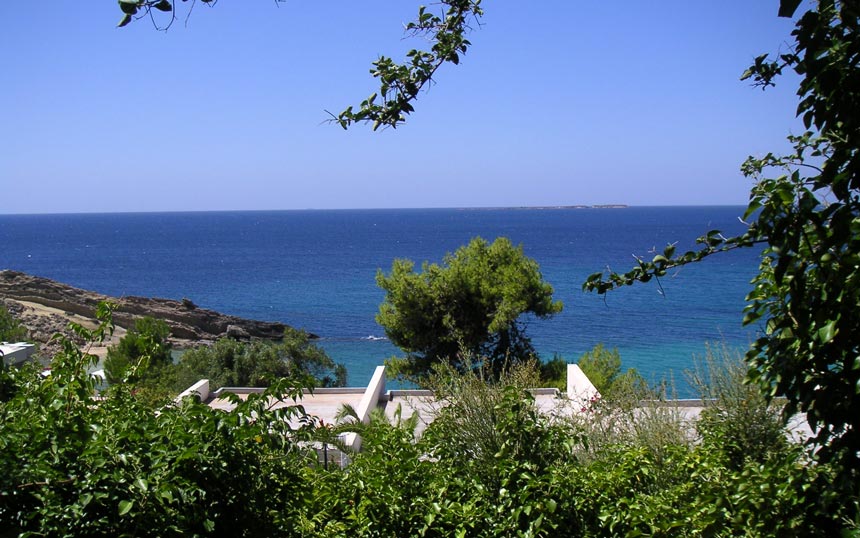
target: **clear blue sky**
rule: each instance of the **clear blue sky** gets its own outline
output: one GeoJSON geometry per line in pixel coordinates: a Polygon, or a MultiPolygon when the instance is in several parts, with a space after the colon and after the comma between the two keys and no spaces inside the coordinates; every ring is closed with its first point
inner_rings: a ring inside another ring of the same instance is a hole
{"type": "Polygon", "coordinates": [[[290,1],[277,7],[272,0],[222,0],[212,10],[198,2],[186,27],[181,20],[166,34],[142,19],[123,29],[114,28],[121,14],[115,2],[0,2],[0,182],[3,213],[334,208],[504,206],[621,203],[638,205],[745,204],[751,183],[737,172],[745,156],[786,149],[785,135],[802,130],[795,118],[795,79],[765,93],[738,79],[757,54],[785,49],[793,23],[776,17],[778,1],[664,2],[485,1],[484,26],[472,34],[473,47],[459,66],[446,66],[438,73],[437,84],[421,97],[412,118],[400,129],[374,133],[362,126],[346,131],[325,122],[327,109],[336,112],[376,91],[369,64],[382,53],[399,59],[414,43],[402,41],[402,23],[411,19],[420,3],[405,1],[290,1]]]}

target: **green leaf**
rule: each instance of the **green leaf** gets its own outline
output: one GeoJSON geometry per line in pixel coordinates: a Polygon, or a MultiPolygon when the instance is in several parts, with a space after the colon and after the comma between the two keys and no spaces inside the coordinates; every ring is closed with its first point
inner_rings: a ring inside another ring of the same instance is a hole
{"type": "Polygon", "coordinates": [[[132,20],[132,16],[129,14],[124,14],[124,15],[120,21],[117,25],[117,27],[123,27],[130,23],[132,20]]]}
{"type": "Polygon", "coordinates": [[[159,492],[160,497],[169,503],[171,503],[174,501],[174,497],[172,493],[169,489],[165,489],[159,492]]]}
{"type": "Polygon", "coordinates": [[[748,206],[744,214],[744,219],[749,218],[756,211],[761,208],[761,203],[757,201],[751,201],[748,206]]]}
{"type": "Polygon", "coordinates": [[[818,339],[821,343],[826,343],[830,342],[838,331],[835,327],[836,320],[832,320],[817,331],[817,335],[818,339]]]}
{"type": "Polygon", "coordinates": [[[120,8],[125,14],[132,15],[136,14],[138,11],[139,4],[138,0],[118,0],[120,8]]]}
{"type": "Polygon", "coordinates": [[[169,0],[161,0],[161,1],[154,5],[153,7],[159,10],[164,12],[168,12],[172,11],[173,8],[169,0]]]}
{"type": "Polygon", "coordinates": [[[778,16],[781,17],[789,18],[793,16],[801,1],[802,0],[780,0],[780,5],[778,13],[778,16]]]}
{"type": "Polygon", "coordinates": [[[123,500],[125,501],[120,501],[118,508],[120,516],[126,515],[133,507],[133,501],[127,501],[123,500]]]}

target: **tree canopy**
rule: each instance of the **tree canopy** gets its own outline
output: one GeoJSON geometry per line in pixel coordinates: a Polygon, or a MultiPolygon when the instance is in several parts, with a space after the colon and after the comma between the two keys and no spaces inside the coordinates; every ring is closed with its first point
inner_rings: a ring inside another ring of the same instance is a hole
{"type": "Polygon", "coordinates": [[[390,340],[407,353],[406,362],[399,363],[400,373],[423,376],[434,362],[447,361],[462,370],[470,358],[477,364],[486,362],[497,375],[506,362],[517,362],[533,356],[534,350],[520,320],[525,313],[542,319],[562,311],[562,302],[552,301],[553,287],[543,280],[537,263],[524,255],[522,247],[516,247],[506,238],[498,238],[491,244],[480,238],[475,238],[469,244],[446,256],[441,265],[425,262],[420,272],[416,272],[414,261],[403,259],[394,260],[390,274],[377,273],[377,284],[387,293],[376,318],[390,340]]]}

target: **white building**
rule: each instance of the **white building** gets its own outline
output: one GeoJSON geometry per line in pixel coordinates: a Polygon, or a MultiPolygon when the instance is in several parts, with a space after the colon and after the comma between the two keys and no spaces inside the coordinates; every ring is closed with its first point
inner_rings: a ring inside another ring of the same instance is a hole
{"type": "Polygon", "coordinates": [[[35,345],[30,343],[22,342],[15,343],[3,342],[0,345],[0,354],[7,365],[17,366],[31,359],[32,356],[35,351],[35,345]]]}

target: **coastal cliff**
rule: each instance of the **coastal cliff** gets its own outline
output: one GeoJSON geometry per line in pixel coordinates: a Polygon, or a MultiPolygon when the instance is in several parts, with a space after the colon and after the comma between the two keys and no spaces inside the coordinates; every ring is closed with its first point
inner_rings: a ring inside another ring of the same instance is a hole
{"type": "MultiPolygon", "coordinates": [[[[100,301],[110,301],[117,305],[112,316],[121,333],[133,325],[135,319],[146,316],[151,316],[165,321],[170,329],[172,342],[179,347],[187,347],[199,343],[210,342],[225,336],[246,340],[253,338],[275,340],[282,338],[286,325],[282,323],[250,320],[198,307],[188,299],[178,300],[130,296],[113,297],[77,288],[49,279],[10,270],[1,270],[0,275],[0,299],[7,308],[28,330],[32,339],[42,344],[47,343],[55,332],[64,332],[70,320],[87,325],[94,324],[96,307],[100,301]]],[[[49,351],[43,346],[43,352],[49,351]]]]}

